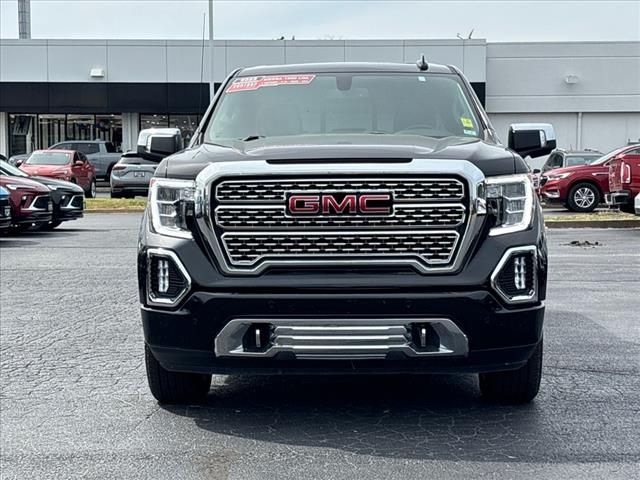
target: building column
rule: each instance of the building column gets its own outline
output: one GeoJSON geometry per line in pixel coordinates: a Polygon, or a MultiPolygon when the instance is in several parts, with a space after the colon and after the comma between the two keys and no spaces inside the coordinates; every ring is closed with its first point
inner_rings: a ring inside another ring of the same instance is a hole
{"type": "Polygon", "coordinates": [[[136,148],[139,130],[139,113],[122,113],[122,151],[125,152],[137,149],[136,148]]]}
{"type": "Polygon", "coordinates": [[[0,154],[4,155],[9,158],[9,139],[8,137],[9,129],[8,112],[0,112],[0,154]]]}

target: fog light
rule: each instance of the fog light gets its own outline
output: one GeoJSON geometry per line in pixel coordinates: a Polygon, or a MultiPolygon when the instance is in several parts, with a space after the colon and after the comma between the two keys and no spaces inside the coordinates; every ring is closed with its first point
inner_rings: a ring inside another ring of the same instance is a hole
{"type": "Polygon", "coordinates": [[[169,277],[169,265],[168,260],[164,259],[159,259],[157,263],[158,273],[158,289],[159,293],[167,293],[169,286],[170,282],[169,277]]]}
{"type": "Polygon", "coordinates": [[[186,270],[177,256],[174,252],[163,249],[148,249],[147,254],[148,261],[147,268],[147,296],[149,304],[160,304],[164,306],[176,306],[188,292],[191,285],[191,279],[186,270]]]}
{"type": "Polygon", "coordinates": [[[537,249],[534,245],[510,248],[503,256],[491,276],[491,284],[494,290],[508,303],[514,303],[535,301],[537,298],[537,249]]]}
{"type": "Polygon", "coordinates": [[[520,256],[515,258],[514,263],[514,282],[516,290],[524,290],[526,287],[526,262],[524,257],[520,256]]]}

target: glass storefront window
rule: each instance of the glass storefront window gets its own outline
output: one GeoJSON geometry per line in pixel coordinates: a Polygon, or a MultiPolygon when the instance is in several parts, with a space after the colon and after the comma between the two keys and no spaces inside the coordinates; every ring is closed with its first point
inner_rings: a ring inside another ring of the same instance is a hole
{"type": "Polygon", "coordinates": [[[163,128],[169,126],[169,119],[168,115],[160,114],[140,114],[140,129],[157,128],[163,128]]]}
{"type": "Polygon", "coordinates": [[[140,130],[150,128],[161,128],[165,127],[178,128],[181,130],[185,145],[189,143],[193,134],[199,123],[201,116],[196,114],[140,114],[140,130]]]}
{"type": "Polygon", "coordinates": [[[38,139],[37,137],[38,148],[45,149],[61,141],[65,140],[65,114],[47,114],[45,115],[38,115],[38,139]]]}
{"type": "Polygon", "coordinates": [[[67,115],[66,130],[66,140],[94,140],[94,125],[95,119],[94,115],[67,115]]]}
{"type": "Polygon", "coordinates": [[[200,115],[190,114],[184,115],[169,115],[169,127],[180,128],[183,138],[185,146],[189,143],[199,123],[200,115]]]}
{"type": "Polygon", "coordinates": [[[111,142],[118,151],[121,149],[122,139],[122,115],[115,114],[105,115],[81,114],[9,114],[9,156],[27,153],[37,149],[45,149],[58,142],[74,140],[92,140],[97,139],[111,142]]]}
{"type": "Polygon", "coordinates": [[[111,114],[109,115],[96,115],[95,126],[95,138],[98,139],[107,141],[112,143],[118,151],[121,151],[122,139],[122,115],[111,114]]]}
{"type": "Polygon", "coordinates": [[[36,128],[37,116],[33,114],[9,114],[9,156],[19,154],[30,153],[37,148],[36,138],[37,136],[36,128]]]}

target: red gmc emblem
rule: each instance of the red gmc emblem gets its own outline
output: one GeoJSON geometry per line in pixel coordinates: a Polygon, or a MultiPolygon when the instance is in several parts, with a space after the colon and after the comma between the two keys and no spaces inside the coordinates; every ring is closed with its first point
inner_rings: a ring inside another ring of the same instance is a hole
{"type": "Polygon", "coordinates": [[[391,213],[392,205],[392,198],[390,193],[361,193],[339,194],[290,194],[287,200],[287,212],[292,215],[338,215],[342,214],[349,215],[387,215],[391,213]]]}

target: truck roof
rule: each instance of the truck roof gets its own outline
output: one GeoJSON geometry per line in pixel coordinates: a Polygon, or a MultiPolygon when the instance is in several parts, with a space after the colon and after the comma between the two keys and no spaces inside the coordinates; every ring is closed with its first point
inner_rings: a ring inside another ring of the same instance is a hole
{"type": "Polygon", "coordinates": [[[444,65],[429,63],[428,70],[424,71],[420,70],[415,63],[383,63],[361,62],[331,62],[327,63],[311,63],[280,65],[275,65],[248,67],[239,71],[238,76],[245,77],[249,76],[291,74],[334,73],[374,73],[378,72],[383,73],[435,73],[446,74],[455,73],[453,68],[444,65]]]}

